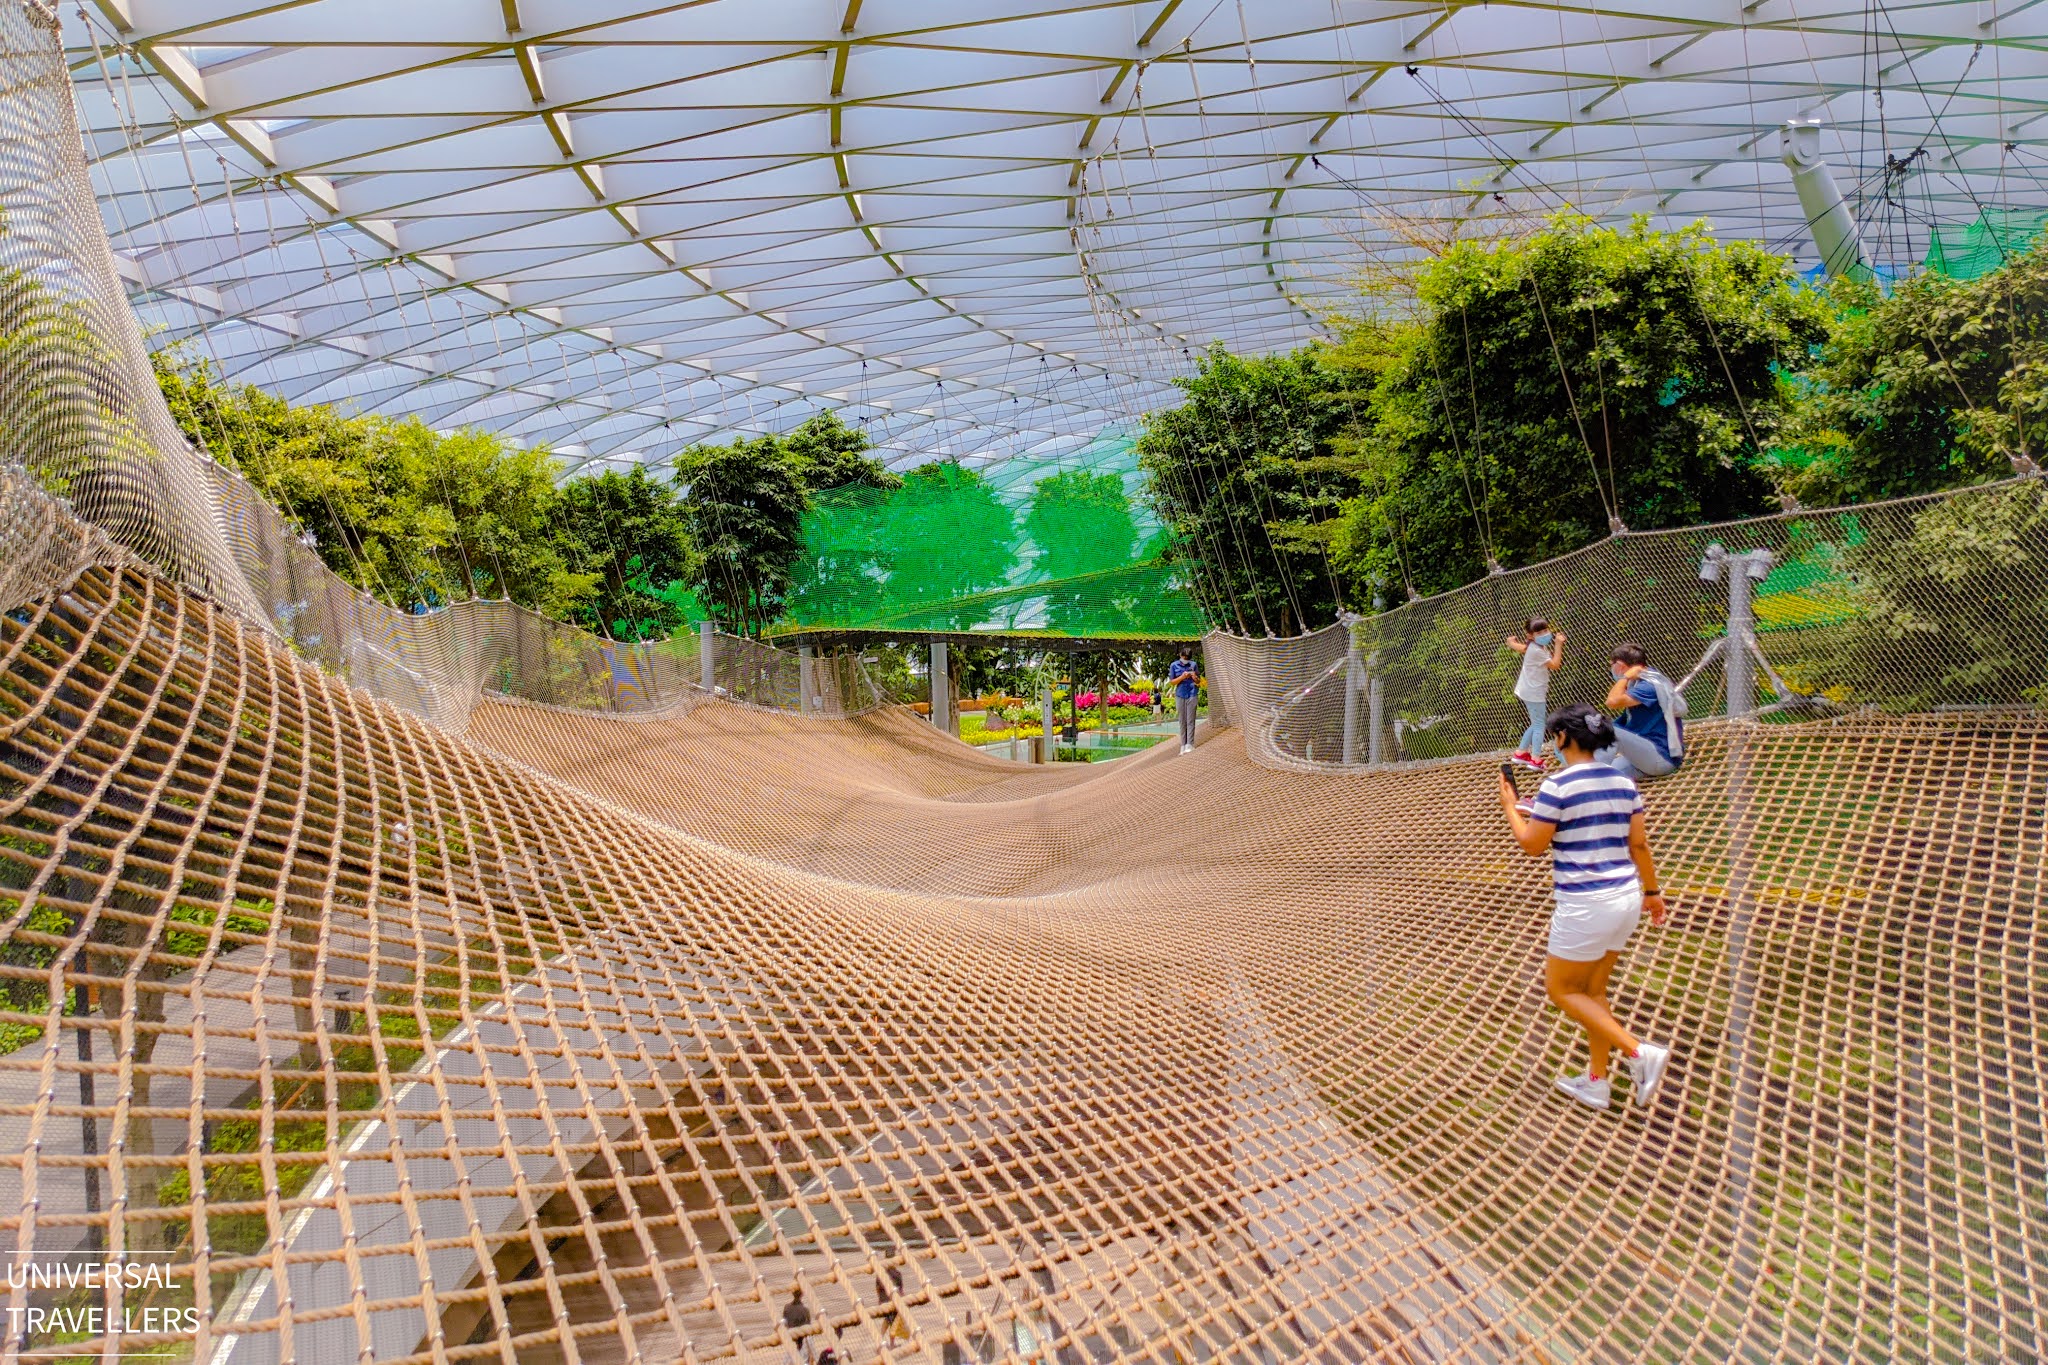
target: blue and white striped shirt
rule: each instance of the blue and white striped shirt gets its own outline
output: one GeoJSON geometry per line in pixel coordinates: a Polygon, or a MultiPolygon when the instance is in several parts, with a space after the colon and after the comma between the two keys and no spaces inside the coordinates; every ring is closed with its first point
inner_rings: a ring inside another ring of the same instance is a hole
{"type": "Polygon", "coordinates": [[[1537,791],[1528,818],[1556,825],[1551,846],[1554,882],[1558,892],[1608,892],[1640,885],[1629,851],[1628,838],[1632,815],[1645,809],[1642,798],[1633,780],[1603,763],[1589,761],[1568,767],[1547,777],[1537,791]]]}

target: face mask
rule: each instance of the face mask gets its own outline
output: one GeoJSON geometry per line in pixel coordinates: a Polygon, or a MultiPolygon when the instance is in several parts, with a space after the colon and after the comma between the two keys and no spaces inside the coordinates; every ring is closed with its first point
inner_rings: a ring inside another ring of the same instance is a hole
{"type": "Polygon", "coordinates": [[[1627,666],[1617,662],[1611,665],[1611,673],[1614,678],[1618,680],[1624,677],[1627,671],[1627,666]]]}
{"type": "Polygon", "coordinates": [[[1554,640],[1554,632],[1545,632],[1534,637],[1534,643],[1538,645],[1547,647],[1554,640]]]}

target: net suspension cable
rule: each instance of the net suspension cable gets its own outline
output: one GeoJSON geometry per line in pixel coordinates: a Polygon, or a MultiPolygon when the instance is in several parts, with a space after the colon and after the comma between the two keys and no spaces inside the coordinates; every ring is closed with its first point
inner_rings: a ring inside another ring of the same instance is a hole
{"type": "MultiPolygon", "coordinates": [[[[1274,539],[1272,528],[1279,520],[1264,479],[1248,468],[1243,477],[1268,550],[1279,572],[1287,606],[1299,632],[1309,628],[1296,583],[1291,552],[1274,539]]],[[[1204,147],[1215,143],[1191,36],[1183,42],[1182,58],[1194,99],[1201,140],[1204,147]]],[[[1230,243],[1232,232],[1214,158],[1208,158],[1205,173],[1210,190],[1207,206],[1210,223],[1220,244],[1230,243]]],[[[1242,326],[1238,289],[1225,287],[1224,305],[1233,327],[1242,326]]],[[[1242,430],[1235,395],[1223,394],[1220,400],[1235,430],[1242,430]]],[[[1218,251],[1219,260],[1229,269],[1230,257],[1227,245],[1218,251]]],[[[1154,152],[1148,144],[1148,156],[1154,152]]]]}
{"type": "MultiPolygon", "coordinates": [[[[1204,489],[1192,460],[1168,460],[1165,466],[1176,496],[1191,513],[1198,546],[1202,528],[1210,519],[1208,503],[1219,498],[1226,511],[1223,517],[1248,591],[1252,588],[1251,555],[1235,514],[1230,511],[1232,496],[1227,479],[1210,454],[1210,466],[1216,476],[1209,489],[1204,489]]],[[[1132,102],[1124,117],[1134,110],[1156,184],[1160,178],[1144,81],[1155,63],[1146,60],[1136,71],[1132,102]]],[[[1091,164],[1113,166],[1122,176],[1128,231],[1140,232],[1142,221],[1129,171],[1121,156],[1123,132],[1120,128],[1110,139],[1109,155],[1091,164]]],[[[1111,321],[1106,339],[1133,355],[1138,354],[1133,335],[1149,345],[1151,340],[1133,326],[1121,306],[1113,301],[1102,304],[1096,316],[1111,321]]],[[[1251,627],[1237,599],[1237,574],[1230,572],[1231,559],[1218,532],[1210,530],[1211,551],[1232,606],[1232,615],[1247,634],[1251,627]]],[[[1260,595],[1253,593],[1254,613],[1268,634],[1272,634],[1260,595]]],[[[1191,287],[1185,276],[1168,271],[1167,279],[1178,284],[1184,302],[1191,287]]],[[[1103,191],[1106,216],[1113,222],[1116,214],[1109,200],[1112,190],[1105,180],[1103,191]]],[[[1084,271],[1094,297],[1103,297],[1098,278],[1093,271],[1084,271]]],[[[1211,576],[1197,568],[1190,579],[1204,582],[1211,576]]],[[[1188,449],[1185,437],[1176,433],[1175,442],[1184,452],[1188,449]]],[[[1101,225],[1091,222],[1091,228],[1100,237],[1101,225]]],[[[1134,405],[1132,418],[1143,419],[1134,405]]]]}
{"type": "MultiPolygon", "coordinates": [[[[1271,121],[1252,40],[1244,0],[1235,0],[1239,32],[1256,116],[1255,120],[1265,165],[1273,165],[1277,158],[1271,135],[1271,121]]],[[[1344,606],[1344,592],[1329,553],[1329,538],[1319,532],[1314,539],[1335,608],[1341,613],[1344,606]]],[[[1288,294],[1275,275],[1269,255],[1275,242],[1281,239],[1274,231],[1280,221],[1276,211],[1265,226],[1266,245],[1262,249],[1266,272],[1284,298],[1296,307],[1301,307],[1299,301],[1288,294]]],[[[1308,510],[1311,525],[1320,529],[1328,520],[1319,498],[1311,501],[1308,510]]],[[[1280,398],[1290,421],[1299,426],[1300,420],[1292,395],[1283,387],[1280,398]]],[[[1304,634],[1314,627],[1305,619],[1299,619],[1299,627],[1304,634]]],[[[1311,396],[1306,402],[1322,401],[1311,396]]]]}
{"type": "MultiPolygon", "coordinates": [[[[1268,637],[1274,633],[1255,574],[1251,571],[1252,553],[1233,505],[1235,498],[1228,476],[1214,451],[1189,450],[1185,436],[1176,432],[1176,440],[1183,450],[1205,459],[1213,480],[1205,489],[1193,459],[1186,460],[1186,486],[1181,493],[1197,527],[1211,520],[1210,503],[1220,501],[1224,514],[1221,519],[1235,548],[1239,573],[1232,573],[1228,557],[1220,559],[1223,583],[1233,603],[1233,614],[1247,635],[1251,625],[1236,597],[1240,577],[1262,630],[1268,637]]],[[[1134,106],[1155,183],[1161,178],[1144,87],[1144,72],[1140,72],[1134,87],[1134,106]]],[[[1123,174],[1128,220],[1136,232],[1140,221],[1129,173],[1120,156],[1115,157],[1116,168],[1123,174]]],[[[1113,155],[1121,146],[1121,132],[1110,140],[1113,155]]],[[[1219,549],[1222,544],[1220,533],[1210,532],[1219,549]]],[[[1191,286],[1184,277],[1180,281],[1184,295],[1191,286]]]]}
{"type": "MultiPolygon", "coordinates": [[[[1533,266],[1526,272],[1567,401],[1568,407],[1591,473],[1596,493],[1607,515],[1610,532],[1617,533],[1625,529],[1617,507],[1615,495],[1601,476],[1600,463],[1591,443],[1537,270],[1533,266]]],[[[1435,103],[1469,133],[1493,149],[1496,158],[1506,167],[1515,166],[1514,160],[1497,147],[1483,128],[1466,116],[1422,75],[1420,67],[1411,64],[1404,69],[1435,103]]],[[[1506,195],[1497,191],[1493,195],[1495,202],[1515,212],[1506,195]]]]}
{"type": "MultiPolygon", "coordinates": [[[[96,66],[129,156],[139,162],[144,142],[128,76],[128,65],[139,58],[124,40],[115,37],[120,82],[118,88],[111,77],[97,18],[78,5],[79,17],[93,47],[96,66]]],[[[345,555],[356,567],[361,582],[382,589],[380,576],[347,532],[323,484],[320,497],[345,555]]],[[[174,120],[172,134],[184,164],[197,213],[203,218],[205,211],[199,179],[193,167],[182,122],[174,120]]],[[[160,225],[170,222],[157,198],[155,186],[147,175],[138,175],[137,180],[150,207],[153,221],[160,225]]],[[[226,450],[239,451],[239,444],[228,432],[225,414],[217,404],[205,403],[226,450]]],[[[226,373],[208,330],[198,327],[201,342],[218,373],[226,373]]],[[[279,506],[287,505],[278,488],[266,488],[252,477],[252,481],[279,506]]]]}

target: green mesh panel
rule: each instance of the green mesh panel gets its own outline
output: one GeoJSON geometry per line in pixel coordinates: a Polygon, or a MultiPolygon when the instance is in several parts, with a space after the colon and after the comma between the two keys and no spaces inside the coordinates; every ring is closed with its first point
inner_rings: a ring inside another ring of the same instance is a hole
{"type": "Polygon", "coordinates": [[[805,544],[779,635],[805,630],[868,629],[942,633],[971,632],[1112,638],[1194,636],[1203,629],[1195,607],[1161,557],[1167,537],[1144,500],[1132,434],[1112,430],[1081,451],[1054,459],[1012,458],[984,470],[933,464],[909,472],[901,489],[848,488],[821,494],[805,522],[805,544]]]}
{"type": "Polygon", "coordinates": [[[1999,267],[2007,258],[2028,252],[2048,224],[2048,211],[2017,211],[1986,208],[1974,221],[1959,225],[1937,227],[1924,262],[1925,268],[1959,280],[1974,279],[1999,267]]]}

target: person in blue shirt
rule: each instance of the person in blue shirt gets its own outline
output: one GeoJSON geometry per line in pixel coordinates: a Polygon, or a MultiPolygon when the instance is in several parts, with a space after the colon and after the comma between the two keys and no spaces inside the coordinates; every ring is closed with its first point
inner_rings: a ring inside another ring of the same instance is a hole
{"type": "Polygon", "coordinates": [[[1174,688],[1181,741],[1180,753],[1192,753],[1196,722],[1199,675],[1197,667],[1192,658],[1192,646],[1183,646],[1180,650],[1180,657],[1170,665],[1166,680],[1174,688]]]}
{"type": "Polygon", "coordinates": [[[1611,653],[1612,684],[1604,705],[1616,711],[1614,739],[1595,756],[1628,777],[1655,778],[1673,773],[1683,762],[1683,700],[1675,685],[1665,675],[1648,667],[1646,651],[1637,643],[1621,643],[1611,653]]]}
{"type": "Polygon", "coordinates": [[[1514,839],[1526,855],[1551,857],[1554,889],[1545,974],[1548,999],[1584,1030],[1590,1052],[1587,1071],[1557,1080],[1557,1089],[1589,1108],[1604,1110],[1610,1105],[1609,1068],[1617,1052],[1632,1078],[1635,1104],[1647,1107],[1654,1099],[1670,1057],[1669,1047],[1639,1039],[1615,1018],[1607,999],[1607,987],[1619,954],[1633,936],[1646,910],[1653,924],[1663,925],[1669,908],[1659,887],[1647,835],[1643,799],[1632,779],[1594,757],[1616,737],[1613,722],[1591,705],[1573,704],[1550,715],[1545,724],[1565,767],[1546,777],[1526,811],[1517,805],[1514,764],[1500,765],[1500,801],[1514,839]]]}

